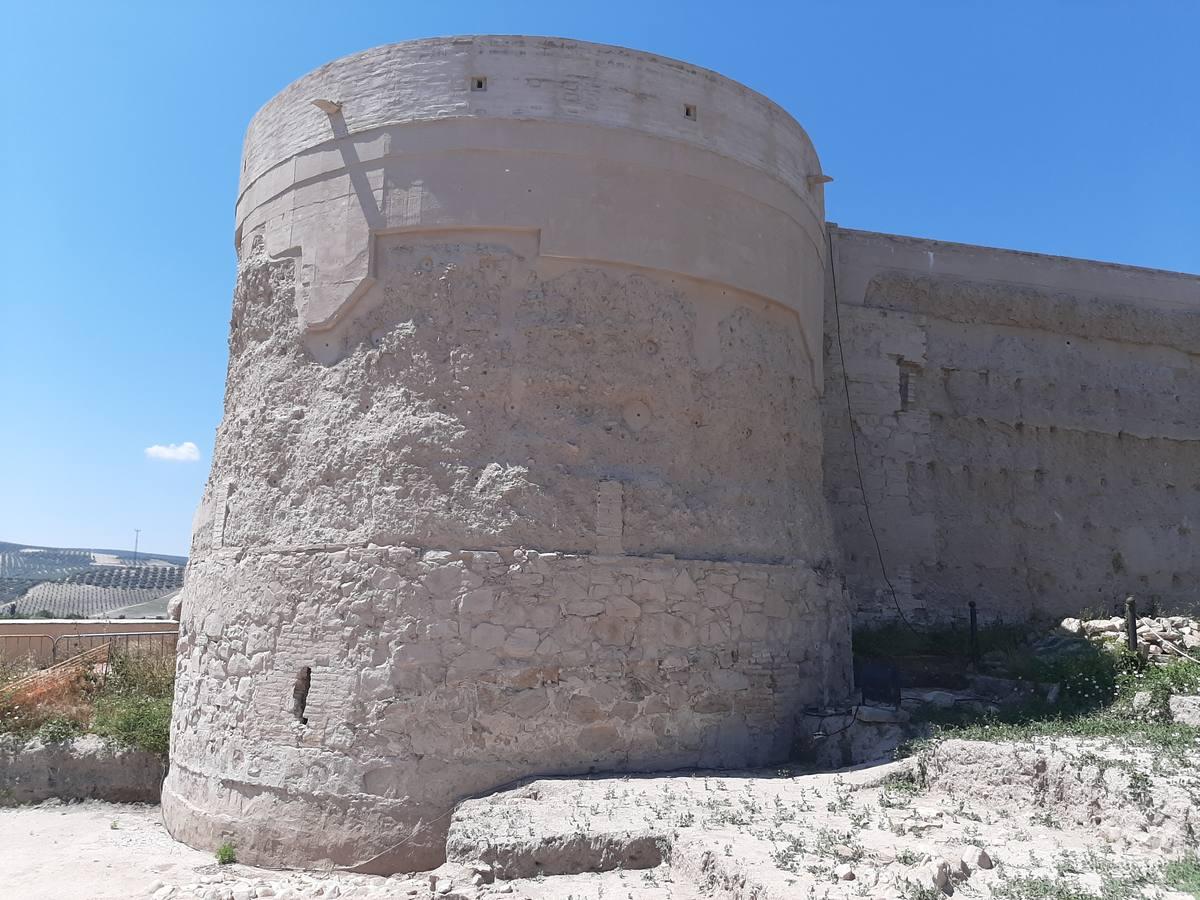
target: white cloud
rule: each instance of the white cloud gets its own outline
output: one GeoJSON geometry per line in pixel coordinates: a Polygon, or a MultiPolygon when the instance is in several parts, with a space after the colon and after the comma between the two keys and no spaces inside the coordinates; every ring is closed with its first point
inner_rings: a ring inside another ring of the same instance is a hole
{"type": "Polygon", "coordinates": [[[195,462],[199,460],[200,454],[198,446],[189,440],[178,444],[158,444],[145,448],[146,458],[176,462],[195,462]]]}

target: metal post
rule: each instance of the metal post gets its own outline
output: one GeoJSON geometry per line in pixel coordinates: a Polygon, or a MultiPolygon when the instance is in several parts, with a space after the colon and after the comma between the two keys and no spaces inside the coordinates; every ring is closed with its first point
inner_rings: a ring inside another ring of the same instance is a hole
{"type": "Polygon", "coordinates": [[[977,610],[975,600],[969,601],[969,620],[970,624],[969,653],[972,663],[978,664],[979,659],[978,631],[977,620],[977,610]]]}
{"type": "Polygon", "coordinates": [[[1133,653],[1137,653],[1137,625],[1136,604],[1134,596],[1128,596],[1125,601],[1125,613],[1127,645],[1129,651],[1133,653]]]}

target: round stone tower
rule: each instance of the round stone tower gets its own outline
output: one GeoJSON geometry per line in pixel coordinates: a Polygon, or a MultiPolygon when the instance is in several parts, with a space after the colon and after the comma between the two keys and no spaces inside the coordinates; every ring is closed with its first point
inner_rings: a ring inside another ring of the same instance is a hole
{"type": "Polygon", "coordinates": [[[702,68],[625,49],[546,38],[491,36],[425,40],[378,48],[331,63],[287,87],[254,117],[246,138],[236,216],[238,262],[225,405],[184,589],[170,772],[162,794],[165,820],[175,837],[210,850],[230,839],[242,861],[396,871],[437,865],[453,803],[525,775],[765,764],[788,756],[801,708],[848,691],[848,623],[840,582],[828,575],[833,542],[822,492],[820,401],[825,246],[821,170],[811,142],[793,118],[765,97],[702,68]]]}

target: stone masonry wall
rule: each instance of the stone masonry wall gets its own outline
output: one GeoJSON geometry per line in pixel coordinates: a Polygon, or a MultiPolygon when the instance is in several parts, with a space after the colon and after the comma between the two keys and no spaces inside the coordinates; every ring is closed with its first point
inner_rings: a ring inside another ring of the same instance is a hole
{"type": "Polygon", "coordinates": [[[193,552],[183,597],[171,769],[162,797],[171,834],[201,848],[233,841],[241,858],[281,864],[333,864],[386,872],[436,865],[444,852],[444,828],[454,802],[527,774],[765,764],[788,757],[804,706],[835,701],[849,691],[849,622],[840,581],[828,576],[829,529],[821,498],[817,398],[796,386],[808,370],[792,312],[725,292],[645,274],[537,263],[516,237],[394,236],[380,242],[379,288],[315,355],[304,345],[294,313],[295,261],[266,257],[259,242],[243,260],[232,321],[226,408],[207,491],[196,518],[193,552]]]}
{"type": "MultiPolygon", "coordinates": [[[[1193,531],[1200,519],[1200,279],[1193,276],[836,229],[833,233],[841,333],[865,487],[890,578],[909,617],[934,620],[965,617],[968,600],[975,600],[985,621],[1109,611],[1129,593],[1163,609],[1196,606],[1200,556],[1193,531]]],[[[826,486],[846,572],[862,621],[896,616],[866,523],[849,436],[831,283],[827,280],[826,396],[826,486]]]]}
{"type": "Polygon", "coordinates": [[[292,862],[320,860],[384,871],[435,864],[441,856],[449,808],[458,799],[528,774],[767,764],[788,757],[798,715],[805,705],[832,701],[848,691],[847,615],[839,585],[806,568],[637,557],[582,556],[521,550],[455,552],[372,546],[344,548],[273,548],[218,554],[198,563],[191,576],[211,587],[184,604],[171,782],[163,801],[175,835],[200,847],[232,838],[243,857],[292,862]],[[293,707],[297,678],[305,668],[311,672],[303,713],[293,707]],[[177,814],[198,801],[204,814],[177,814]]]}
{"type": "Polygon", "coordinates": [[[225,402],[183,592],[171,768],[163,789],[164,822],[175,837],[207,849],[232,840],[242,860],[273,865],[345,865],[382,873],[431,867],[442,860],[446,825],[456,800],[530,774],[764,764],[787,756],[805,705],[837,700],[849,691],[849,625],[822,481],[823,174],[804,130],[772,102],[711,72],[630,50],[545,38],[480,36],[387,45],[331,63],[293,83],[257,115],[247,134],[235,234],[238,257],[225,402]]]}
{"type": "Polygon", "coordinates": [[[831,557],[832,535],[821,487],[821,410],[796,313],[732,291],[594,264],[565,266],[540,259],[529,236],[440,233],[389,235],[378,241],[377,286],[345,324],[321,337],[320,358],[303,341],[295,312],[296,262],[268,258],[259,239],[244,257],[232,316],[226,405],[208,488],[194,523],[193,555],[226,546],[374,542],[488,548],[495,544],[577,551],[595,549],[599,530],[615,526],[620,547],[630,553],[819,564],[831,557]],[[611,479],[623,484],[615,508],[598,504],[598,485],[611,479]]]}

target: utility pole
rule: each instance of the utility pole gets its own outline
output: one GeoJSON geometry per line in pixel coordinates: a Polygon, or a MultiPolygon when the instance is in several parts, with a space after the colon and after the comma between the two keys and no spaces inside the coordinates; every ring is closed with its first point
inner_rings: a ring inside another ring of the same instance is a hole
{"type": "Polygon", "coordinates": [[[138,545],[140,533],[140,529],[135,529],[135,540],[133,556],[133,565],[136,566],[137,564],[138,552],[138,545]]]}

